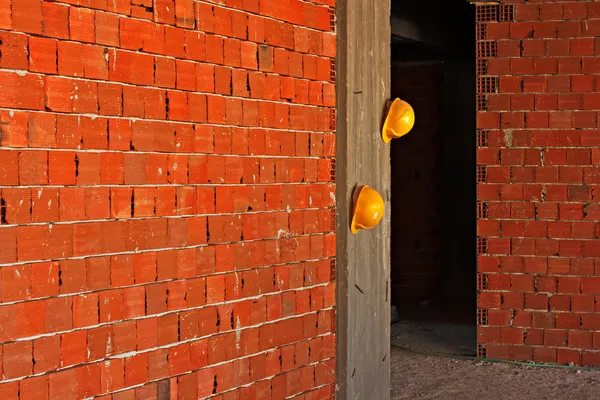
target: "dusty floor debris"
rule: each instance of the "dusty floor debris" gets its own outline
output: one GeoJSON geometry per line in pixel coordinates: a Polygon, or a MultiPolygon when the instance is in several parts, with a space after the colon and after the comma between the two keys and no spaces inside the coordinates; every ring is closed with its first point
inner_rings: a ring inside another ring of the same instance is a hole
{"type": "MultiPolygon", "coordinates": [[[[483,362],[422,355],[392,347],[391,374],[391,400],[405,399],[482,400],[515,399],[555,399],[559,400],[570,399],[584,400],[600,398],[598,390],[600,386],[600,371],[592,371],[572,369],[535,368],[508,364],[483,362]]],[[[472,355],[475,348],[475,331],[473,325],[443,322],[408,321],[402,320],[392,326],[391,335],[392,344],[406,347],[418,352],[472,355]]]]}
{"type": "Polygon", "coordinates": [[[412,350],[419,352],[450,354],[469,356],[475,356],[476,342],[476,329],[474,325],[462,322],[459,323],[451,321],[420,321],[401,319],[391,327],[391,342],[397,345],[410,348],[412,350]]]}
{"type": "Polygon", "coordinates": [[[600,371],[583,371],[567,369],[534,368],[496,363],[487,363],[417,355],[393,348],[391,367],[391,400],[410,399],[455,399],[468,400],[533,399],[537,400],[548,399],[574,399],[581,400],[599,398],[598,389],[600,385],[600,371]]]}

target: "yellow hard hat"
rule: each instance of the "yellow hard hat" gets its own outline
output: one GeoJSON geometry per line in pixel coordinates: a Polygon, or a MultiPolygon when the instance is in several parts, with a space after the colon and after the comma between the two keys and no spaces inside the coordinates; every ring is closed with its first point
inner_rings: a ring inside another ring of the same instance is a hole
{"type": "Polygon", "coordinates": [[[382,131],[382,137],[385,143],[389,143],[393,139],[402,137],[411,131],[415,123],[415,114],[413,108],[406,102],[397,98],[392,103],[389,109],[382,131]]]}
{"type": "Polygon", "coordinates": [[[355,234],[361,229],[370,229],[376,226],[382,218],[384,214],[384,201],[379,193],[375,190],[366,185],[360,188],[356,200],[355,198],[353,215],[351,225],[351,232],[355,234]]]}

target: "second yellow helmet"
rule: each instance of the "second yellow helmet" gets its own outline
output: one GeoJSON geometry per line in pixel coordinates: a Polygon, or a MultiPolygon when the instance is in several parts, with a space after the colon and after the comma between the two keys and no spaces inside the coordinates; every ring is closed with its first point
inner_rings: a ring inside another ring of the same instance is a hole
{"type": "Polygon", "coordinates": [[[359,188],[358,196],[355,201],[353,215],[351,225],[351,232],[355,234],[361,229],[370,229],[376,226],[381,220],[384,214],[384,201],[380,194],[375,190],[366,185],[359,188]]]}
{"type": "Polygon", "coordinates": [[[392,103],[389,109],[382,131],[382,137],[385,143],[389,143],[393,139],[402,137],[411,131],[415,123],[415,114],[413,108],[406,101],[396,98],[392,103]]]}

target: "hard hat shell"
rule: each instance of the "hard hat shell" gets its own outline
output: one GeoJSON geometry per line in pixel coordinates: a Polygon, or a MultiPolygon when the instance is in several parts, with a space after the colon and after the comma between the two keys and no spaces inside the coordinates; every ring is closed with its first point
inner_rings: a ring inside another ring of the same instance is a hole
{"type": "Polygon", "coordinates": [[[406,101],[396,98],[392,103],[389,109],[382,131],[382,137],[385,143],[389,143],[393,139],[402,137],[411,131],[415,123],[415,114],[413,108],[406,101]]]}
{"type": "Polygon", "coordinates": [[[375,190],[366,185],[361,187],[355,202],[351,225],[351,231],[354,235],[361,229],[370,229],[376,226],[381,220],[384,214],[384,201],[380,194],[375,190]]]}

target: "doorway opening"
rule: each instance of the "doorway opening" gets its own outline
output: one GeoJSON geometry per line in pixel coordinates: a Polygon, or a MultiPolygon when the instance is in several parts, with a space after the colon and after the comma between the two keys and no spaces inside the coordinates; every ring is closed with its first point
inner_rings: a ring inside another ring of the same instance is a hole
{"type": "Polygon", "coordinates": [[[398,315],[392,317],[391,340],[393,344],[424,352],[472,355],[476,354],[476,193],[475,176],[476,166],[475,7],[464,0],[392,0],[391,94],[404,100],[413,106],[416,116],[416,125],[409,134],[391,142],[391,296],[398,315]]]}

